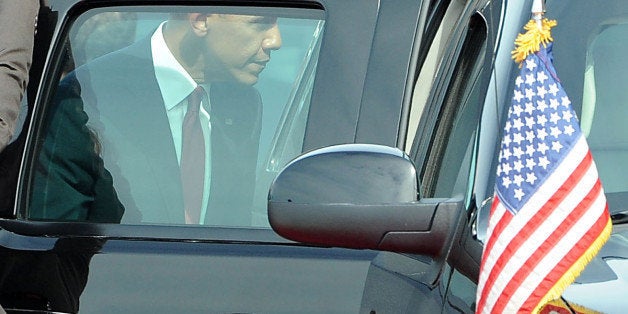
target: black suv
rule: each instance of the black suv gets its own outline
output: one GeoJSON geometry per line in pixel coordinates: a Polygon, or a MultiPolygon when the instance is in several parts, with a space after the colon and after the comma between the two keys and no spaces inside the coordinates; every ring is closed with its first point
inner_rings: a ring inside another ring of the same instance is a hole
{"type": "MultiPolygon", "coordinates": [[[[301,0],[297,1],[129,0],[51,0],[41,8],[31,79],[23,109],[21,133],[0,157],[1,170],[0,269],[0,303],[7,312],[164,313],[396,313],[473,312],[481,254],[493,189],[499,139],[518,68],[509,56],[516,36],[530,17],[531,1],[447,0],[301,0]],[[243,106],[212,106],[208,109],[212,133],[229,129],[241,139],[211,150],[232,149],[211,161],[212,188],[204,202],[209,203],[196,225],[184,223],[178,168],[168,180],[156,180],[147,175],[168,169],[163,158],[177,158],[178,149],[167,132],[160,141],[140,140],[156,131],[154,120],[136,101],[122,102],[133,95],[121,86],[110,106],[95,94],[113,85],[112,78],[149,60],[140,57],[103,77],[89,71],[106,59],[152,37],[164,20],[187,12],[273,17],[281,33],[282,43],[251,90],[227,86],[222,98],[244,104],[259,100],[262,109],[245,110],[243,106]],[[93,89],[74,90],[75,106],[66,108],[58,103],[72,80],[93,89]],[[97,175],[79,180],[74,162],[88,156],[97,175]],[[116,199],[99,203],[94,190],[111,188],[116,199]],[[70,125],[82,130],[82,137],[59,125],[70,125]],[[156,152],[155,146],[170,148],[168,157],[156,152]],[[89,107],[94,98],[107,105],[89,107]],[[63,194],[67,186],[80,193],[63,194]]],[[[598,166],[614,220],[614,233],[601,252],[564,295],[567,301],[605,312],[620,312],[625,309],[623,280],[626,245],[623,227],[628,149],[623,120],[625,62],[622,55],[628,16],[628,3],[618,0],[604,2],[547,0],[547,16],[559,22],[553,31],[556,68],[581,120],[598,166]]]]}

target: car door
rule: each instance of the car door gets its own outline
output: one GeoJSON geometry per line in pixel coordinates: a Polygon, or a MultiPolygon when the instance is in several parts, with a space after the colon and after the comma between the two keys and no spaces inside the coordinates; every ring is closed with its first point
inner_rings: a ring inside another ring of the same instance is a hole
{"type": "MultiPolygon", "coordinates": [[[[283,312],[299,307],[305,312],[322,310],[325,305],[332,312],[356,311],[361,295],[360,274],[368,263],[369,252],[357,252],[338,258],[335,251],[302,248],[292,251],[293,246],[272,233],[258,215],[262,206],[247,208],[250,219],[244,224],[213,223],[206,227],[177,226],[173,220],[158,221],[138,220],[137,209],[153,210],[149,202],[162,207],[176,190],[164,190],[140,202],[135,192],[161,183],[124,181],[126,175],[150,165],[152,154],[142,158],[133,147],[119,145],[150,122],[148,116],[136,115],[130,131],[117,130],[115,121],[105,120],[106,105],[98,112],[87,110],[88,98],[81,97],[85,107],[69,112],[67,118],[55,119],[65,108],[55,101],[67,75],[99,56],[142,40],[174,11],[200,9],[212,12],[242,14],[269,14],[261,6],[221,7],[205,2],[202,7],[163,2],[152,4],[67,2],[53,2],[44,9],[39,23],[47,27],[38,34],[51,42],[45,51],[37,54],[37,64],[44,68],[41,80],[33,76],[36,92],[29,94],[33,119],[27,120],[21,139],[13,146],[15,150],[25,149],[24,160],[20,151],[10,160],[21,172],[15,203],[5,206],[3,226],[3,260],[2,305],[7,309],[26,309],[72,312],[111,312],[283,312]],[[75,153],[88,152],[101,146],[103,169],[115,174],[116,167],[125,170],[114,176],[114,188],[124,209],[123,215],[112,202],[100,209],[114,215],[102,220],[92,215],[67,215],[58,213],[71,209],[68,202],[80,199],[58,191],[65,184],[72,184],[78,189],[89,188],[89,181],[53,181],[55,169],[48,166],[75,153]],[[352,274],[345,282],[352,286],[336,285],[345,294],[339,299],[344,305],[328,300],[321,306],[320,297],[330,292],[328,283],[317,287],[317,265],[328,265],[337,278],[352,274]],[[87,129],[99,135],[99,145],[83,145],[81,141],[91,139],[63,128],[54,128],[84,114],[88,117],[87,129]],[[123,149],[127,152],[119,159],[106,155],[114,149],[123,149]],[[70,144],[71,150],[46,150],[70,144]],[[310,299],[308,291],[316,291],[317,296],[310,299]]],[[[278,7],[270,11],[278,15],[284,31],[284,52],[274,57],[281,61],[258,88],[265,99],[267,113],[259,144],[264,152],[270,151],[270,140],[283,110],[291,105],[289,95],[302,81],[313,80],[323,31],[322,9],[315,3],[305,8],[278,7]]],[[[248,112],[232,117],[214,112],[214,128],[230,126],[248,112]]],[[[90,78],[79,78],[84,93],[88,84],[109,78],[92,72],[90,78]]],[[[265,179],[252,177],[241,185],[259,186],[259,193],[267,189],[265,179]]],[[[310,86],[292,102],[309,105],[310,86]]],[[[300,152],[301,146],[282,152],[284,160],[300,152]]],[[[304,120],[290,119],[302,129],[304,120]]],[[[268,158],[260,153],[259,164],[268,158]]],[[[152,141],[151,148],[160,144],[152,141]]],[[[8,194],[14,187],[2,192],[8,194]]],[[[126,67],[137,65],[129,62],[126,67]]],[[[107,98],[99,98],[100,104],[107,98]]]]}

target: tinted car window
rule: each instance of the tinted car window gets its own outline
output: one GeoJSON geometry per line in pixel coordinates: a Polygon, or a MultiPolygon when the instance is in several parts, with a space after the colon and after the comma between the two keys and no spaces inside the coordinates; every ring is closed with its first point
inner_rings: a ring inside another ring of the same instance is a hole
{"type": "Polygon", "coordinates": [[[475,17],[470,23],[466,41],[449,90],[452,91],[447,96],[444,109],[441,114],[442,120],[434,140],[435,148],[442,148],[440,152],[433,151],[430,162],[422,174],[424,183],[433,183],[433,187],[427,186],[422,187],[430,197],[450,197],[460,195],[469,195],[469,184],[472,180],[472,166],[471,161],[474,154],[478,119],[481,109],[478,97],[484,87],[479,80],[481,68],[486,47],[486,26],[475,17]],[[440,142],[444,137],[448,140],[440,142]]]}
{"type": "Polygon", "coordinates": [[[40,145],[37,149],[25,217],[33,220],[98,222],[132,224],[193,224],[221,226],[267,226],[265,197],[272,178],[287,161],[301,153],[307,114],[323,26],[322,10],[242,8],[238,11],[216,7],[173,8],[113,7],[90,10],[79,16],[70,27],[65,43],[65,53],[58,67],[58,81],[53,83],[54,91],[40,114],[40,145]],[[203,87],[201,106],[197,118],[202,136],[195,144],[185,144],[188,132],[183,126],[191,90],[196,86],[203,87]],[[197,175],[196,183],[187,185],[189,178],[184,174],[184,160],[193,155],[185,147],[200,147],[190,175],[197,175]],[[194,207],[187,194],[195,188],[199,190],[194,198],[199,205],[194,207]]]}
{"type": "Polygon", "coordinates": [[[625,179],[628,172],[628,133],[624,122],[628,112],[623,104],[628,95],[623,84],[626,80],[626,73],[625,69],[627,64],[623,55],[628,47],[623,39],[628,35],[628,24],[622,21],[617,24],[612,22],[601,26],[599,32],[594,35],[587,49],[586,61],[583,86],[583,105],[581,117],[584,132],[586,132],[592,153],[598,165],[598,170],[603,181],[605,191],[610,202],[612,212],[625,210],[625,201],[628,194],[628,183],[625,179]]]}
{"type": "MultiPolygon", "coordinates": [[[[481,111],[480,94],[485,87],[480,78],[482,68],[486,51],[486,25],[477,17],[473,17],[469,23],[466,36],[462,38],[464,45],[459,52],[459,59],[457,63],[443,70],[450,77],[447,88],[435,86],[433,100],[443,99],[441,103],[437,103],[430,108],[426,108],[426,115],[421,121],[432,126],[419,131],[413,138],[415,142],[412,147],[411,154],[417,164],[422,165],[420,176],[421,188],[421,196],[431,198],[447,198],[465,196],[469,195],[469,182],[472,182],[472,160],[475,150],[478,122],[481,111]]],[[[413,105],[423,109],[423,103],[413,101],[413,105]]]]}

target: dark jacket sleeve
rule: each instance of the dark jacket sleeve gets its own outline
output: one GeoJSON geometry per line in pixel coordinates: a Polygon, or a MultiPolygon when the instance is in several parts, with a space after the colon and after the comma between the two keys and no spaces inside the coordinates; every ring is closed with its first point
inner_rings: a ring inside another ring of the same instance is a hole
{"type": "Polygon", "coordinates": [[[29,211],[29,218],[35,219],[66,221],[119,222],[125,209],[114,192],[112,176],[104,167],[100,152],[98,137],[87,125],[88,117],[84,110],[79,88],[75,80],[70,76],[61,85],[53,102],[47,112],[44,128],[44,140],[40,148],[35,173],[29,211]]]}

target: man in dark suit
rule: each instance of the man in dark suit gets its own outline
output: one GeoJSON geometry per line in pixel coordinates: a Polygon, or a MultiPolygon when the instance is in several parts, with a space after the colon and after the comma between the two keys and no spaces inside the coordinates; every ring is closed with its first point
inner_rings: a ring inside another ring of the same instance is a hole
{"type": "Polygon", "coordinates": [[[79,68],[64,79],[48,112],[45,128],[46,137],[41,147],[28,216],[35,219],[78,220],[113,222],[124,213],[120,221],[128,223],[208,224],[213,225],[246,226],[251,224],[251,208],[254,189],[262,110],[259,94],[252,86],[270,58],[270,52],[281,47],[281,38],[275,17],[191,13],[174,15],[150,36],[126,48],[97,59],[79,68]],[[201,139],[189,140],[188,135],[194,133],[184,126],[190,112],[197,112],[194,120],[201,139]],[[201,102],[199,110],[192,109],[193,95],[200,95],[201,102]],[[187,172],[198,177],[189,179],[187,172]],[[199,189],[196,194],[189,191],[199,189]]]}

